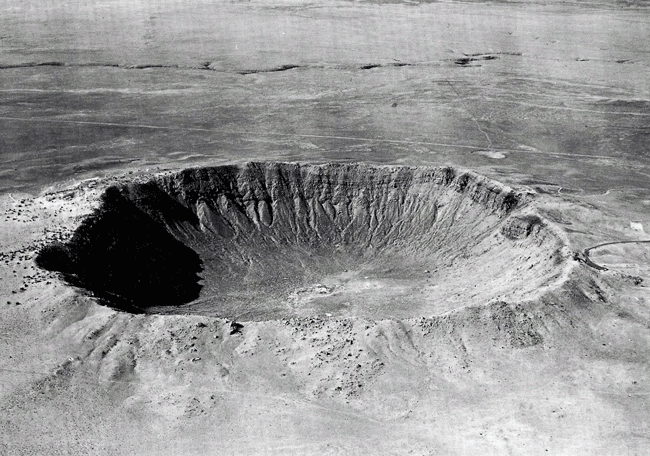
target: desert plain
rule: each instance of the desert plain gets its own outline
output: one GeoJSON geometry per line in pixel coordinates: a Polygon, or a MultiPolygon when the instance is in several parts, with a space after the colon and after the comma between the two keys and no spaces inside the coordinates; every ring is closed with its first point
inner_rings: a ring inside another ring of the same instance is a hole
{"type": "Polygon", "coordinates": [[[0,453],[10,455],[282,455],[286,454],[487,455],[650,455],[650,242],[650,79],[650,5],[643,1],[508,2],[332,1],[61,1],[5,0],[0,6],[0,453]]]}

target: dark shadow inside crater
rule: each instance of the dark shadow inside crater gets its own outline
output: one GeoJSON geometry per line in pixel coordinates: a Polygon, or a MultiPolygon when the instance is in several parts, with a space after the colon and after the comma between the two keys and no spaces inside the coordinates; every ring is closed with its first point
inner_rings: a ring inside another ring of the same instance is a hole
{"type": "Polygon", "coordinates": [[[144,185],[140,190],[150,202],[151,213],[142,212],[125,194],[129,189],[109,188],[102,197],[100,207],[82,222],[68,242],[50,244],[40,251],[36,259],[37,265],[45,269],[60,272],[68,283],[86,290],[109,306],[134,313],[146,312],[147,303],[154,303],[158,306],[177,306],[198,298],[201,289],[199,273],[203,270],[202,260],[195,251],[178,240],[155,218],[194,222],[197,217],[156,187],[144,185]]]}

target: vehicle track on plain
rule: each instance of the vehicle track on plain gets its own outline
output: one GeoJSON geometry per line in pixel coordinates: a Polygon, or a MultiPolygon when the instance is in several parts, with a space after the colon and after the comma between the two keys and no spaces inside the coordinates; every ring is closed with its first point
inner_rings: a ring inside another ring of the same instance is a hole
{"type": "Polygon", "coordinates": [[[583,251],[585,262],[588,266],[601,271],[606,271],[610,269],[598,264],[591,260],[589,256],[589,252],[595,249],[606,246],[611,245],[625,244],[644,243],[650,243],[650,240],[636,240],[632,241],[614,241],[603,243],[587,248],[583,251]]]}

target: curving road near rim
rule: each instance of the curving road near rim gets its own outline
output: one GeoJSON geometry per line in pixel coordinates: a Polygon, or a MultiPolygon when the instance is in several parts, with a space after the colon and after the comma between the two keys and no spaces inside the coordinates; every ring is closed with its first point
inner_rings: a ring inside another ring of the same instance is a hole
{"type": "Polygon", "coordinates": [[[585,263],[589,266],[598,270],[605,271],[609,268],[599,265],[591,260],[589,256],[589,252],[595,249],[606,246],[611,245],[621,244],[644,243],[650,243],[650,240],[642,240],[638,241],[615,241],[603,243],[588,248],[583,251],[585,263]]]}

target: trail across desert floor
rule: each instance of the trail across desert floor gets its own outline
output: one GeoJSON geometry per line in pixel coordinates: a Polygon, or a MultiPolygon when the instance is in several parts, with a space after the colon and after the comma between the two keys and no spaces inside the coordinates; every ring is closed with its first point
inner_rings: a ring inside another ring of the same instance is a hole
{"type": "Polygon", "coordinates": [[[584,250],[585,262],[590,266],[596,269],[605,271],[608,270],[606,267],[597,264],[592,261],[589,256],[589,252],[593,250],[598,249],[602,247],[613,245],[632,244],[643,244],[650,243],[647,239],[642,241],[614,241],[602,243],[584,250]]]}

